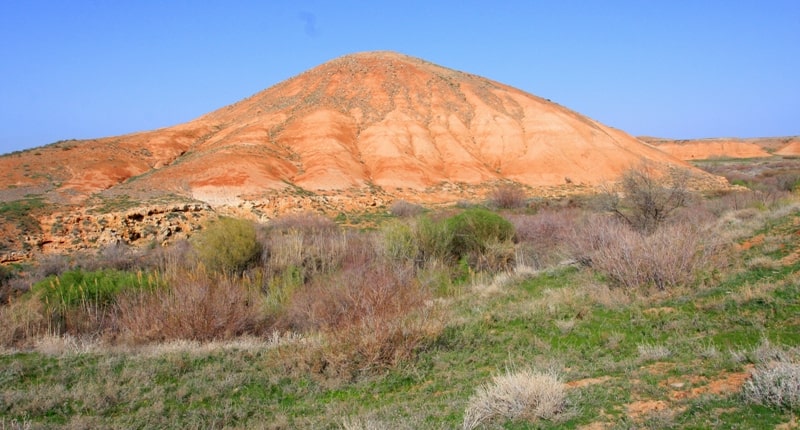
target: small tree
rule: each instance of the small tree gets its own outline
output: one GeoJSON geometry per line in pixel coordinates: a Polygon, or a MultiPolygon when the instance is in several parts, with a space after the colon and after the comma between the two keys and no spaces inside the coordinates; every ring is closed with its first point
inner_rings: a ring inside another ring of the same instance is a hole
{"type": "Polygon", "coordinates": [[[618,189],[605,192],[605,207],[636,230],[646,234],[651,234],[677,209],[686,205],[689,197],[689,192],[687,188],[688,175],[685,171],[671,170],[666,176],[658,177],[650,166],[644,165],[631,169],[624,173],[618,185],[618,189]]]}

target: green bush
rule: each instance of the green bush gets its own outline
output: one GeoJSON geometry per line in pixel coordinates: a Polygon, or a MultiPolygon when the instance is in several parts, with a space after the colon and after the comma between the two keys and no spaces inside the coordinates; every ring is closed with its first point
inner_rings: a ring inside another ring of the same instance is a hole
{"type": "Polygon", "coordinates": [[[479,208],[472,208],[446,220],[447,230],[452,231],[452,238],[449,244],[449,253],[458,260],[467,257],[484,254],[489,244],[501,242],[511,242],[515,233],[513,225],[501,216],[488,210],[479,208]]]}
{"type": "Polygon", "coordinates": [[[383,250],[388,260],[395,262],[401,262],[415,261],[418,256],[420,250],[413,230],[408,224],[397,221],[385,224],[381,229],[383,250]]]}
{"type": "Polygon", "coordinates": [[[424,264],[434,261],[448,262],[450,255],[449,249],[453,238],[453,232],[449,227],[448,222],[434,220],[426,216],[419,219],[416,225],[415,232],[418,248],[419,246],[418,262],[424,264]]]}
{"type": "Polygon", "coordinates": [[[258,240],[255,227],[252,222],[240,219],[228,218],[220,218],[211,224],[198,235],[194,244],[199,260],[210,270],[228,273],[242,272],[258,260],[262,251],[262,247],[258,240]]]}

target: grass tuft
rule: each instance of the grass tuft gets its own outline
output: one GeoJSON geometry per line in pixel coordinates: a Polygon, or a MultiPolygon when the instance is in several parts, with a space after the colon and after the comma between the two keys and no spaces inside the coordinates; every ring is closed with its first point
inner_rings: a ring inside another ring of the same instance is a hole
{"type": "Polygon", "coordinates": [[[470,398],[469,403],[464,415],[462,429],[468,430],[475,429],[480,425],[499,418],[510,420],[523,420],[534,421],[540,419],[548,420],[556,417],[566,409],[566,387],[561,381],[559,376],[550,372],[542,372],[530,369],[514,371],[507,370],[505,374],[495,376],[491,383],[478,388],[476,393],[470,398]]]}

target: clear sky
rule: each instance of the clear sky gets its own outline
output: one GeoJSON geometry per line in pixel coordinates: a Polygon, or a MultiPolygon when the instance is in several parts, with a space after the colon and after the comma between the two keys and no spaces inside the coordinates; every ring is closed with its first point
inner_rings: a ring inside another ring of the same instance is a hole
{"type": "Polygon", "coordinates": [[[149,0],[1,0],[0,5],[0,154],[66,139],[103,137],[175,125],[232,103],[329,60],[355,51],[392,50],[499,81],[551,100],[630,134],[675,138],[784,136],[800,134],[800,0],[535,1],[384,1],[270,0],[257,1],[149,0]]]}

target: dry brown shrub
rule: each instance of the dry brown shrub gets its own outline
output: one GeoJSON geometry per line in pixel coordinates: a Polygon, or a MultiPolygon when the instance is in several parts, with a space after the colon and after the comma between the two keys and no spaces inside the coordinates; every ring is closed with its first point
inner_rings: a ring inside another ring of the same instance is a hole
{"type": "Polygon", "coordinates": [[[27,346],[27,343],[36,337],[46,334],[50,331],[49,320],[44,304],[38,300],[25,300],[23,301],[14,301],[7,305],[0,306],[0,346],[5,347],[14,347],[27,346]]]}
{"type": "Polygon", "coordinates": [[[513,209],[525,207],[527,204],[527,196],[524,189],[519,184],[511,183],[506,183],[498,186],[489,193],[487,197],[490,205],[497,208],[506,209],[513,209]]]}
{"type": "Polygon", "coordinates": [[[132,343],[140,343],[175,340],[195,340],[202,341],[228,339],[242,334],[258,332],[264,318],[260,311],[258,295],[239,280],[227,276],[207,274],[203,269],[193,272],[185,272],[174,278],[166,280],[169,287],[123,295],[118,300],[116,307],[116,326],[121,340],[132,343]]]}
{"type": "Polygon", "coordinates": [[[391,214],[395,216],[404,218],[407,217],[413,217],[419,215],[425,211],[424,207],[420,205],[408,202],[404,200],[395,200],[391,205],[389,209],[391,214]]]}
{"type": "Polygon", "coordinates": [[[424,311],[425,300],[430,296],[416,283],[413,268],[409,266],[403,270],[391,270],[385,265],[367,263],[347,267],[342,271],[326,279],[313,282],[295,294],[279,325],[282,329],[307,332],[316,331],[322,333],[326,340],[316,356],[308,359],[317,361],[309,366],[330,376],[349,377],[389,367],[409,358],[428,341],[437,335],[442,326],[440,321],[424,311]]]}
{"type": "Polygon", "coordinates": [[[518,255],[517,259],[519,263],[538,269],[545,268],[562,260],[565,254],[565,245],[573,232],[578,221],[579,215],[577,210],[571,209],[544,209],[534,214],[511,214],[507,218],[515,227],[518,255]]]}
{"type": "Polygon", "coordinates": [[[709,229],[697,225],[677,224],[664,225],[648,235],[637,232],[627,225],[615,220],[604,217],[593,217],[574,233],[571,244],[575,257],[579,260],[605,275],[614,285],[629,289],[644,289],[652,285],[660,290],[680,286],[689,286],[697,284],[707,274],[722,265],[727,254],[725,246],[718,241],[709,229]]]}
{"type": "Polygon", "coordinates": [[[293,230],[298,230],[308,232],[317,232],[337,230],[339,226],[332,220],[322,215],[310,212],[305,212],[301,213],[284,215],[274,219],[269,222],[269,228],[282,231],[293,230]]]}

